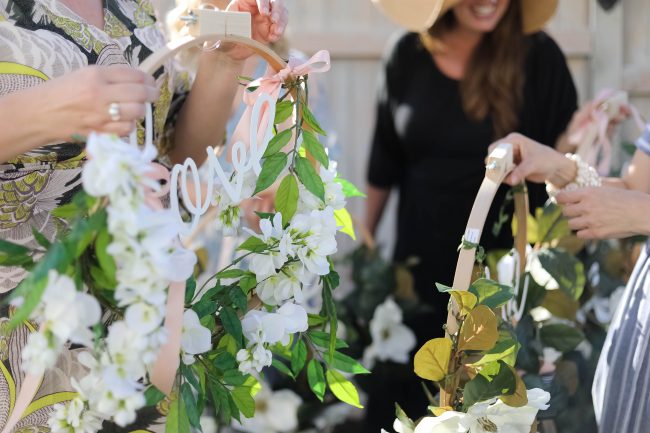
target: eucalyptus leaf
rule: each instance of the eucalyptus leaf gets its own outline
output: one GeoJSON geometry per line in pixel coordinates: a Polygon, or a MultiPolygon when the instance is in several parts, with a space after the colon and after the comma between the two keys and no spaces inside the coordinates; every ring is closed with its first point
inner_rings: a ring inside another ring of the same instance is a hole
{"type": "Polygon", "coordinates": [[[514,295],[512,287],[500,284],[495,281],[487,279],[479,279],[471,284],[469,291],[478,297],[478,304],[485,305],[490,308],[493,309],[500,307],[506,304],[514,295]]]}
{"type": "Polygon", "coordinates": [[[517,382],[514,371],[510,369],[508,365],[502,361],[489,366],[494,368],[489,369],[491,374],[479,374],[466,384],[463,393],[464,399],[463,403],[465,408],[469,408],[476,403],[480,402],[504,395],[511,395],[517,390],[517,382]]]}

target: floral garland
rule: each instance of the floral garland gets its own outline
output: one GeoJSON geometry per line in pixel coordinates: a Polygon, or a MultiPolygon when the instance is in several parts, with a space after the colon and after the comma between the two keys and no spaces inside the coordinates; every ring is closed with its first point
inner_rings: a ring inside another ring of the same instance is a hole
{"type": "MultiPolygon", "coordinates": [[[[210,404],[224,423],[254,415],[258,378],[264,368],[272,366],[294,379],[305,369],[311,390],[322,401],[327,387],[342,401],[360,407],[357,389],[342,373],[361,374],[369,372],[357,362],[337,350],[346,345],[336,338],[337,320],[332,291],[338,286],[338,276],[329,257],[337,251],[336,231],[353,232],[345,204],[346,192],[357,189],[336,176],[336,164],[331,162],[317,135],[325,134],[308,108],[307,75],[286,75],[279,103],[265,101],[267,110],[276,113],[270,127],[294,119],[290,128],[267,135],[261,146],[251,152],[253,164],[236,167],[233,172],[215,177],[209,203],[218,210],[217,227],[226,234],[240,231],[241,201],[254,197],[281,179],[275,200],[276,214],[260,214],[260,233],[245,229],[250,235],[239,248],[243,255],[198,288],[193,275],[197,257],[179,241],[187,228],[174,208],[176,172],[171,174],[172,209],[163,208],[159,199],[167,192],[159,180],[168,180],[169,173],[153,161],[156,154],[150,143],[142,149],[112,136],[92,134],[87,141],[89,160],[83,170],[83,189],[70,204],[57,209],[55,215],[69,222],[65,235],[52,243],[37,234],[45,255],[36,263],[31,259],[36,252],[4,241],[0,242],[0,265],[21,263],[32,271],[14,292],[12,322],[14,326],[31,319],[41,324],[38,332],[31,335],[23,354],[23,367],[36,376],[51,367],[68,342],[86,347],[78,359],[88,370],[85,376],[72,383],[78,394],[72,401],[58,406],[49,423],[53,432],[96,432],[107,419],[124,428],[136,420],[138,410],[168,399],[167,431],[188,431],[190,427],[200,428],[200,414],[210,404]],[[184,290],[180,362],[173,391],[168,397],[152,383],[157,360],[169,336],[165,328],[166,306],[174,283],[184,290]],[[320,315],[308,314],[303,306],[303,287],[320,285],[324,302],[320,315]],[[244,180],[234,201],[230,181],[244,180]],[[262,154],[256,165],[255,150],[262,154]],[[313,166],[320,163],[320,174],[313,166]]],[[[248,83],[248,98],[269,99],[254,83],[248,83]]],[[[185,177],[180,189],[188,189],[185,177]]]]}

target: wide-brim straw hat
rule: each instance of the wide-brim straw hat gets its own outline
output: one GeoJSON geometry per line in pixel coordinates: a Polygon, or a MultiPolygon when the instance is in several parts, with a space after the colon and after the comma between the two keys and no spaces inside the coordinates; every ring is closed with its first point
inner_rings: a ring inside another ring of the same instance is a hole
{"type": "MultiPolygon", "coordinates": [[[[390,19],[399,25],[411,31],[420,32],[429,29],[441,15],[461,2],[461,0],[372,0],[375,5],[390,19]]],[[[541,30],[554,14],[557,8],[558,0],[520,0],[522,4],[522,16],[523,32],[527,34],[541,30]]]]}

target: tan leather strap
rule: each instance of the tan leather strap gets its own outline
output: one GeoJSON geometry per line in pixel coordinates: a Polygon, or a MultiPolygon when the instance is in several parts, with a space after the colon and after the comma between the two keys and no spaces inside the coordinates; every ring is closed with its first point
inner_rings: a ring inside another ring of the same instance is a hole
{"type": "MultiPolygon", "coordinates": [[[[486,169],[486,174],[473,205],[465,232],[464,239],[474,244],[479,244],[486,219],[497,191],[503,181],[514,167],[512,152],[512,146],[508,144],[502,144],[493,151],[488,158],[486,169]]],[[[515,217],[517,221],[517,232],[515,238],[515,247],[520,257],[520,269],[523,273],[525,264],[527,237],[528,198],[523,187],[520,193],[516,193],[514,201],[515,207],[515,217]]],[[[472,281],[472,273],[474,268],[476,248],[468,249],[461,248],[452,287],[456,290],[468,290],[472,281]]],[[[457,323],[455,318],[458,306],[452,300],[447,322],[447,332],[453,335],[457,330],[457,323]]]]}

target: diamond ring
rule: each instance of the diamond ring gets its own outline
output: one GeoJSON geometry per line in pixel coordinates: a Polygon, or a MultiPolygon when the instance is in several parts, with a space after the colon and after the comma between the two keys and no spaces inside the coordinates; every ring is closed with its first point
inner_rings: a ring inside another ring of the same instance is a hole
{"type": "Polygon", "coordinates": [[[110,117],[113,122],[119,122],[121,118],[121,114],[120,105],[117,103],[111,103],[108,109],[108,113],[110,117]]]}

